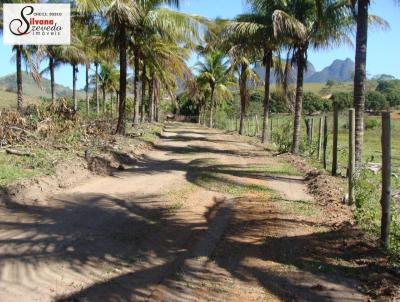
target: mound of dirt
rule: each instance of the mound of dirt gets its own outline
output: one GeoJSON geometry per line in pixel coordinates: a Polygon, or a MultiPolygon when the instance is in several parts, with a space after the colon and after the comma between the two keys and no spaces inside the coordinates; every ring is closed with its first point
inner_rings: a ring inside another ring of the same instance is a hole
{"type": "Polygon", "coordinates": [[[46,205],[46,197],[47,197],[82,182],[87,179],[92,175],[88,168],[88,164],[84,159],[76,158],[76,159],[63,162],[56,166],[54,175],[43,176],[32,179],[26,179],[18,181],[0,192],[0,203],[3,202],[7,204],[32,205],[46,205]]]}

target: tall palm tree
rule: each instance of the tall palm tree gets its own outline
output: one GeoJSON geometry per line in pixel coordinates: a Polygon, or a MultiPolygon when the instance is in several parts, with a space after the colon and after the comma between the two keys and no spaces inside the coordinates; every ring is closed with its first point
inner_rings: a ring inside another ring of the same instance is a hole
{"type": "Polygon", "coordinates": [[[102,88],[103,100],[103,113],[107,112],[106,111],[106,93],[112,93],[117,92],[118,88],[118,82],[119,74],[117,70],[114,65],[115,64],[102,64],[100,67],[99,79],[101,90],[102,88]]]}
{"type": "Polygon", "coordinates": [[[259,83],[260,80],[257,74],[251,67],[251,63],[248,58],[244,54],[240,54],[241,50],[236,51],[234,46],[229,53],[230,53],[232,60],[232,67],[236,72],[238,76],[238,81],[240,96],[241,110],[240,119],[239,134],[243,135],[244,131],[244,119],[246,114],[249,101],[249,97],[248,84],[252,84],[259,83]]]}
{"type": "MultiPolygon", "coordinates": [[[[267,143],[267,137],[270,102],[270,75],[273,62],[273,52],[278,51],[283,41],[282,37],[277,37],[274,35],[273,20],[273,12],[283,7],[282,1],[276,0],[247,0],[251,6],[251,13],[240,15],[228,26],[228,31],[242,37],[247,41],[247,46],[253,44],[258,45],[263,54],[257,54],[257,57],[260,57],[265,69],[264,88],[263,114],[262,143],[267,143]]],[[[254,47],[252,52],[254,53],[254,47]]]]}
{"type": "Polygon", "coordinates": [[[69,45],[61,46],[48,45],[44,46],[39,46],[37,54],[41,60],[48,59],[48,66],[40,72],[42,75],[50,72],[50,78],[51,100],[51,105],[54,106],[55,104],[55,99],[56,95],[55,88],[55,69],[64,62],[64,53],[66,48],[70,47],[69,45]]]}
{"type": "Polygon", "coordinates": [[[71,45],[64,46],[62,51],[62,55],[61,57],[63,62],[70,64],[72,67],[72,80],[73,88],[72,95],[74,106],[74,108],[75,112],[78,108],[78,104],[76,92],[77,75],[78,71],[78,65],[83,64],[87,61],[87,59],[86,55],[80,47],[76,46],[79,45],[74,43],[76,39],[74,35],[72,35],[72,41],[71,45]]]}
{"type": "Polygon", "coordinates": [[[129,27],[137,23],[139,16],[139,10],[136,2],[125,0],[114,0],[106,9],[105,14],[108,24],[106,31],[109,35],[115,37],[119,50],[119,64],[120,68],[119,87],[119,112],[116,132],[119,134],[125,134],[126,103],[127,75],[127,57],[128,31],[129,27]]]}
{"type": "Polygon", "coordinates": [[[39,85],[41,84],[41,79],[37,64],[37,60],[34,57],[37,51],[36,47],[30,46],[14,45],[13,50],[15,53],[16,68],[17,88],[17,110],[22,113],[23,109],[23,88],[22,84],[23,80],[22,71],[22,62],[25,61],[26,68],[33,78],[35,82],[39,85]]]}
{"type": "Polygon", "coordinates": [[[273,19],[275,35],[289,39],[292,46],[293,61],[297,69],[296,92],[294,119],[292,153],[298,154],[299,150],[301,131],[300,133],[302,110],[304,73],[307,67],[307,63],[308,51],[310,47],[316,49],[325,48],[345,42],[350,40],[347,35],[350,30],[352,23],[349,17],[349,11],[345,1],[313,0],[288,1],[285,6],[275,11],[273,15],[273,19]]]}
{"type": "Polygon", "coordinates": [[[368,26],[371,22],[379,24],[383,28],[388,27],[388,24],[382,19],[376,16],[370,16],[368,11],[370,3],[370,0],[348,0],[354,13],[357,25],[356,38],[355,63],[354,84],[353,98],[355,111],[355,154],[356,168],[359,169],[362,161],[362,150],[364,131],[364,120],[365,98],[366,70],[367,48],[368,30],[368,26]]]}
{"type": "Polygon", "coordinates": [[[194,17],[183,13],[170,10],[164,7],[166,5],[174,7],[179,7],[179,0],[145,0],[138,3],[139,17],[136,24],[131,27],[132,33],[131,47],[133,51],[132,57],[130,61],[133,62],[134,68],[134,108],[133,125],[139,124],[139,115],[144,120],[145,95],[146,77],[146,72],[148,64],[144,49],[148,48],[149,42],[154,35],[164,40],[164,41],[176,44],[187,44],[192,42],[192,40],[198,36],[198,20],[194,17]],[[140,74],[142,82],[142,100],[138,99],[139,91],[139,86],[140,74]]]}
{"type": "Polygon", "coordinates": [[[230,94],[228,87],[230,85],[235,85],[234,80],[230,72],[229,60],[227,60],[225,54],[219,51],[210,52],[204,55],[204,62],[199,62],[197,68],[202,78],[206,80],[210,87],[210,120],[209,125],[212,129],[214,125],[214,114],[216,107],[216,95],[221,96],[229,96],[230,94]]]}

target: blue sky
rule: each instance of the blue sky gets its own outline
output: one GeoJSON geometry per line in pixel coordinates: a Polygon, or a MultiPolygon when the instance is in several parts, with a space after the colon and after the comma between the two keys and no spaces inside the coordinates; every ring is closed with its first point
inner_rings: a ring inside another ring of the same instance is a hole
{"type": "MultiPolygon", "coordinates": [[[[371,75],[386,73],[400,78],[400,60],[397,58],[400,53],[400,7],[395,5],[393,0],[378,0],[373,3],[371,7],[371,13],[380,16],[389,22],[391,28],[386,31],[371,29],[369,34],[367,72],[371,75]]],[[[183,0],[180,9],[181,11],[193,14],[205,16],[209,18],[221,17],[224,18],[232,18],[241,13],[245,12],[246,6],[244,0],[183,0]]],[[[350,58],[354,60],[354,49],[348,46],[344,46],[334,49],[316,52],[312,51],[309,54],[309,60],[318,71],[329,65],[333,60],[350,58]]],[[[15,64],[11,60],[12,54],[11,47],[1,44],[0,47],[0,56],[2,60],[0,71],[0,76],[6,75],[15,72],[15,64]]],[[[67,65],[57,69],[56,74],[56,82],[66,86],[72,87],[72,68],[67,65]]],[[[78,75],[78,88],[84,87],[84,70],[81,66],[78,75]]]]}

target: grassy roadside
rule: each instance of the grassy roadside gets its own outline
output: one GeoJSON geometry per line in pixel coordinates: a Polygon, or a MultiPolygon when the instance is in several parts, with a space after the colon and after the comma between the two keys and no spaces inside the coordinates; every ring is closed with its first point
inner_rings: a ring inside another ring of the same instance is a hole
{"type": "MultiPolygon", "coordinates": [[[[85,151],[89,149],[92,154],[102,154],[113,148],[119,151],[138,153],[142,150],[147,149],[158,139],[162,129],[162,124],[144,124],[134,129],[127,124],[127,137],[121,137],[113,134],[113,128],[104,124],[114,122],[103,118],[84,118],[74,121],[62,118],[56,114],[42,116],[38,114],[25,117],[23,128],[34,134],[34,136],[21,139],[21,133],[15,134],[12,142],[0,149],[0,188],[4,188],[16,181],[54,174],[58,163],[73,161],[85,157],[85,151]],[[5,149],[13,149],[29,153],[32,156],[22,156],[7,153],[5,149]],[[46,122],[46,131],[40,131],[40,124],[46,122]],[[35,122],[38,126],[32,126],[35,122]]],[[[0,130],[9,127],[9,122],[2,120],[0,124],[0,130]]]]}

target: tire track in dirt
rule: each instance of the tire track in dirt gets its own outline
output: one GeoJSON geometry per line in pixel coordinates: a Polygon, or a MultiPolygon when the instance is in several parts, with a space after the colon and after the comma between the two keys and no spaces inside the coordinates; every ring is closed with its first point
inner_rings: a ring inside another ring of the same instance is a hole
{"type": "Polygon", "coordinates": [[[276,240],[281,251],[272,248],[273,254],[265,253],[264,243],[267,238],[295,238],[315,233],[312,217],[293,216],[292,201],[297,196],[305,199],[304,184],[296,177],[268,173],[254,168],[279,166],[276,159],[260,148],[239,140],[234,136],[188,124],[170,124],[154,151],[149,152],[134,165],[110,177],[96,177],[49,200],[44,206],[0,208],[0,301],[208,301],[244,301],[284,300],[288,297],[318,297],[322,301],[342,300],[357,301],[359,297],[352,284],[331,278],[323,284],[324,278],[282,260],[273,253],[290,253],[290,245],[276,240]],[[285,200],[268,190],[267,186],[292,194],[285,200]],[[292,290],[298,293],[291,296],[287,293],[292,290]],[[307,275],[307,285],[301,277],[307,275]]]}

